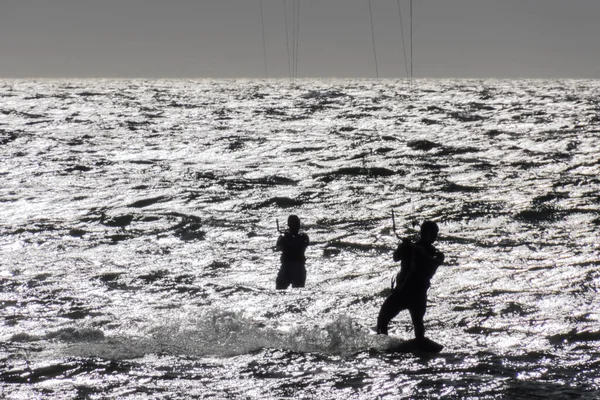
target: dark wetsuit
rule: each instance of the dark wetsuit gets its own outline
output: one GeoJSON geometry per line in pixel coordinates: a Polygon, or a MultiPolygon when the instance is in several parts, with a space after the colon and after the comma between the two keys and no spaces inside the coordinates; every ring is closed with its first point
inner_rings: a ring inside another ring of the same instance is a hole
{"type": "Polygon", "coordinates": [[[305,264],[306,258],[304,253],[309,243],[309,239],[308,235],[302,232],[294,234],[287,231],[282,235],[278,237],[277,244],[278,249],[282,251],[281,260],[281,266],[276,279],[276,289],[284,289],[288,288],[290,284],[294,287],[305,287],[306,273],[305,264]]]}
{"type": "Polygon", "coordinates": [[[396,286],[381,307],[377,322],[377,333],[388,334],[388,323],[402,310],[408,309],[415,329],[416,338],[424,338],[424,324],[423,319],[426,311],[427,291],[430,286],[430,281],[439,266],[443,262],[444,256],[441,252],[437,251],[433,245],[419,242],[413,243],[405,238],[399,245],[393,256],[395,261],[401,261],[401,269],[396,278],[396,286]]]}

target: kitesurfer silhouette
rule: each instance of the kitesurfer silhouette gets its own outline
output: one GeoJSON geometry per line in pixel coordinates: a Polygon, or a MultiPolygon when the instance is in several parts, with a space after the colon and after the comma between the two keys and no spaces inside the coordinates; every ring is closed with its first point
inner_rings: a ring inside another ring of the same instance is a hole
{"type": "Polygon", "coordinates": [[[277,241],[276,246],[278,250],[282,251],[281,258],[281,265],[276,280],[276,289],[287,289],[290,284],[294,287],[304,287],[306,278],[305,260],[306,262],[305,251],[309,243],[309,238],[307,234],[300,231],[300,217],[291,214],[288,218],[288,230],[282,232],[277,241]]]}
{"type": "Polygon", "coordinates": [[[444,261],[444,254],[438,250],[431,244],[436,240],[439,230],[438,225],[432,221],[426,221],[421,225],[419,241],[413,242],[409,239],[403,239],[393,254],[393,260],[401,262],[401,269],[396,278],[396,285],[392,288],[392,292],[386,299],[381,307],[377,321],[377,333],[387,335],[389,322],[402,310],[408,309],[410,313],[415,332],[416,339],[424,339],[425,330],[423,320],[426,311],[427,291],[430,286],[430,281],[437,269],[444,261]]]}

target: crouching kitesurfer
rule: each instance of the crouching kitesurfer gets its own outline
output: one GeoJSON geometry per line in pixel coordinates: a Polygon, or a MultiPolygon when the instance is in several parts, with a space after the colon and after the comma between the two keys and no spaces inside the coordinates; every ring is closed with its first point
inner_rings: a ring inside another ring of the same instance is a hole
{"type": "Polygon", "coordinates": [[[444,254],[436,249],[432,244],[436,240],[439,230],[438,225],[432,221],[425,221],[420,228],[420,237],[418,241],[414,242],[406,238],[401,241],[393,255],[393,260],[401,262],[401,268],[396,278],[395,287],[392,287],[392,292],[386,299],[381,307],[377,321],[377,333],[387,335],[389,322],[401,311],[407,309],[410,314],[414,327],[416,340],[420,340],[425,338],[424,318],[427,304],[427,291],[430,286],[430,281],[437,269],[444,262],[444,254]]]}
{"type": "Polygon", "coordinates": [[[276,280],[276,289],[287,289],[290,284],[294,287],[304,287],[306,278],[305,260],[306,262],[305,251],[309,243],[309,238],[307,234],[300,231],[300,218],[295,215],[290,215],[287,222],[288,226],[288,230],[281,232],[276,244],[277,250],[281,251],[281,265],[276,280]]]}

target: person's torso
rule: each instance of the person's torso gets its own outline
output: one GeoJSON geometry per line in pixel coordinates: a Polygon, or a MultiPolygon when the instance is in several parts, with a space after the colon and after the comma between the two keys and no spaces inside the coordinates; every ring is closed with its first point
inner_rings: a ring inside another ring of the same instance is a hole
{"type": "Polygon", "coordinates": [[[286,232],[281,240],[280,245],[282,251],[282,255],[281,257],[282,261],[291,262],[303,262],[306,260],[305,253],[306,248],[308,244],[308,238],[305,233],[301,232],[295,235],[288,232],[286,232]]]}
{"type": "MultiPolygon", "coordinates": [[[[430,282],[437,269],[437,265],[433,263],[427,258],[415,251],[408,244],[403,244],[400,249],[401,253],[401,270],[397,277],[404,282],[402,290],[417,292],[427,291],[430,286],[430,282]]],[[[429,257],[434,257],[436,253],[436,248],[432,245],[427,245],[416,243],[422,246],[429,257]]]]}

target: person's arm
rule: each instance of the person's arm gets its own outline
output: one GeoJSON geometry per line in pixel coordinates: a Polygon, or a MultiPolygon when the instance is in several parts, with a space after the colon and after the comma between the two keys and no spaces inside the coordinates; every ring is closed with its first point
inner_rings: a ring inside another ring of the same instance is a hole
{"type": "Polygon", "coordinates": [[[401,269],[397,275],[396,274],[395,283],[395,289],[398,290],[402,289],[410,273],[409,267],[401,267],[401,269]]]}
{"type": "MultiPolygon", "coordinates": [[[[401,268],[395,278],[395,290],[401,290],[410,274],[414,258],[411,251],[411,241],[405,238],[398,246],[393,256],[394,261],[401,261],[401,268]]],[[[393,285],[391,289],[394,289],[393,285]]]]}
{"type": "Polygon", "coordinates": [[[441,265],[444,261],[445,257],[443,253],[437,250],[436,249],[432,258],[434,263],[438,266],[441,265]]]}
{"type": "Polygon", "coordinates": [[[285,239],[285,238],[284,234],[281,234],[278,238],[276,244],[276,250],[281,251],[283,250],[283,243],[285,239]]]}
{"type": "Polygon", "coordinates": [[[399,244],[396,250],[394,251],[393,256],[393,260],[396,262],[400,261],[405,253],[407,246],[410,246],[411,244],[409,239],[404,238],[399,244]]]}
{"type": "Polygon", "coordinates": [[[434,248],[433,247],[433,252],[428,251],[424,246],[418,243],[411,244],[414,253],[418,254],[419,257],[426,262],[435,265],[436,267],[442,264],[445,258],[443,253],[434,248]]]}
{"type": "Polygon", "coordinates": [[[402,244],[399,244],[396,250],[394,251],[393,255],[393,259],[396,263],[397,262],[401,260],[402,248],[402,244]]]}

